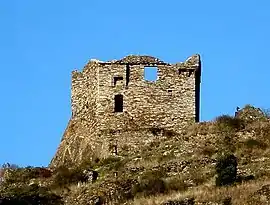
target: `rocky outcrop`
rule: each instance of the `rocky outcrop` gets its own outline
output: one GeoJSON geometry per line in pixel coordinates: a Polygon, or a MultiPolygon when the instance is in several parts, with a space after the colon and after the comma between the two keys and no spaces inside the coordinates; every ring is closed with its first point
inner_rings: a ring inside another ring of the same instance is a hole
{"type": "Polygon", "coordinates": [[[268,120],[268,118],[264,112],[259,108],[254,107],[250,105],[246,105],[245,107],[241,109],[236,112],[236,117],[243,120],[248,123],[254,121],[264,121],[268,120]]]}

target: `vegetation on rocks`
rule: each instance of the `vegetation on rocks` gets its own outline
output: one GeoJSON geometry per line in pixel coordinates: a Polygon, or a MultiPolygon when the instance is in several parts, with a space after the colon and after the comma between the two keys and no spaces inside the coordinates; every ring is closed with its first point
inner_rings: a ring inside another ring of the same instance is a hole
{"type": "Polygon", "coordinates": [[[80,204],[121,204],[132,205],[211,204],[230,204],[234,205],[247,204],[270,204],[270,126],[269,115],[262,111],[249,105],[239,111],[235,117],[223,115],[210,122],[203,122],[191,125],[178,133],[172,133],[163,129],[153,128],[148,132],[160,133],[156,139],[140,146],[137,151],[129,152],[129,148],[120,150],[118,154],[104,159],[97,156],[93,160],[85,159],[82,163],[75,166],[62,166],[55,169],[50,168],[3,166],[0,171],[0,204],[66,204],[71,205],[80,204]]]}

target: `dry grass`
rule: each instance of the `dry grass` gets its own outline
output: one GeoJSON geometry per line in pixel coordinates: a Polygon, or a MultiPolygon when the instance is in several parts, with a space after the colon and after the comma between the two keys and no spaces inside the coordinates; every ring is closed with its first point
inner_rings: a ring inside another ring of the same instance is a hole
{"type": "Polygon", "coordinates": [[[199,122],[201,123],[196,123],[192,124],[185,129],[182,134],[186,136],[187,137],[194,136],[195,134],[195,136],[199,134],[201,135],[205,135],[210,134],[214,132],[214,129],[213,129],[215,125],[214,122],[199,122]]]}
{"type": "MultiPolygon", "coordinates": [[[[130,147],[124,147],[119,157],[111,157],[93,162],[89,163],[88,158],[86,164],[81,164],[80,170],[87,168],[97,169],[99,176],[97,181],[92,184],[88,183],[78,188],[76,180],[71,183],[64,182],[64,187],[56,187],[53,191],[57,193],[68,194],[88,197],[89,193],[103,193],[105,195],[113,191],[117,197],[121,195],[123,189],[123,196],[130,191],[135,198],[127,203],[131,205],[159,205],[166,201],[180,200],[188,198],[194,198],[196,202],[219,202],[230,196],[233,205],[252,204],[258,204],[258,199],[249,197],[264,185],[270,184],[270,122],[266,121],[255,121],[244,124],[238,119],[228,116],[222,116],[211,122],[206,122],[191,124],[187,129],[177,133],[166,132],[161,130],[153,129],[152,131],[158,135],[163,135],[148,143],[143,144],[133,152],[129,152],[130,147]],[[215,163],[218,155],[223,151],[230,150],[238,159],[238,175],[240,179],[247,179],[246,176],[252,175],[256,178],[233,186],[223,187],[215,187],[215,163]],[[166,173],[158,177],[155,171],[161,168],[164,168],[166,173]],[[137,190],[133,187],[138,183],[137,190]],[[128,178],[133,180],[126,183],[128,178]],[[153,196],[147,196],[147,194],[153,194],[153,196]]],[[[68,174],[63,180],[71,179],[74,180],[74,176],[68,174]]],[[[132,199],[127,197],[122,201],[132,199]]]]}
{"type": "Polygon", "coordinates": [[[257,204],[256,199],[252,199],[251,196],[254,192],[261,188],[262,186],[270,183],[269,179],[265,180],[262,180],[245,183],[235,186],[224,187],[218,188],[214,187],[210,187],[206,185],[202,185],[194,188],[189,189],[188,191],[180,192],[172,192],[165,194],[156,196],[136,198],[128,204],[133,205],[159,205],[167,201],[172,200],[172,201],[177,200],[181,200],[187,198],[195,198],[195,202],[219,202],[223,200],[228,197],[232,197],[232,204],[235,205],[257,204]]]}

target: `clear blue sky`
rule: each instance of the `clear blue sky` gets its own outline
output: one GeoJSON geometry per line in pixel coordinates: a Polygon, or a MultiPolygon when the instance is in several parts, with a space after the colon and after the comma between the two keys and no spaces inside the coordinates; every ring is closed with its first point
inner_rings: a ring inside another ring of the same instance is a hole
{"type": "Polygon", "coordinates": [[[8,162],[20,165],[46,166],[55,153],[71,114],[70,104],[71,72],[74,68],[81,69],[86,62],[93,57],[102,60],[119,59],[128,54],[145,54],[158,57],[162,60],[174,63],[178,61],[183,61],[192,54],[197,53],[201,54],[203,69],[202,75],[201,112],[201,120],[210,120],[221,114],[233,114],[236,107],[251,104],[260,107],[269,108],[270,68],[269,62],[270,34],[270,0],[229,0],[225,1],[197,0],[138,0],[134,1],[118,0],[48,0],[44,1],[30,0],[7,0],[0,2],[0,61],[1,69],[0,92],[1,99],[0,104],[1,111],[0,124],[1,131],[0,164],[8,162]]]}

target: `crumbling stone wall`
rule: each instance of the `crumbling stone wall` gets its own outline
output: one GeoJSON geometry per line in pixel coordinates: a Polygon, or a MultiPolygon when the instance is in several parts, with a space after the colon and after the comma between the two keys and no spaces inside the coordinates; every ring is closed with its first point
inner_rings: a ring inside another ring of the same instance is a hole
{"type": "Polygon", "coordinates": [[[99,104],[100,104],[97,115],[101,130],[109,128],[114,129],[125,129],[127,120],[131,120],[135,125],[146,127],[165,127],[169,129],[180,129],[185,123],[196,120],[196,106],[195,71],[196,67],[185,67],[182,71],[183,65],[171,65],[157,64],[158,72],[158,80],[155,82],[144,81],[144,67],[149,66],[148,64],[128,65],[130,69],[130,73],[128,86],[126,86],[126,70],[127,65],[121,65],[113,64],[111,65],[102,65],[99,74],[99,104]],[[123,100],[124,104],[123,113],[114,113],[114,96],[118,94],[123,95],[123,100]],[[121,84],[113,86],[112,79],[119,76],[123,77],[121,84]]]}
{"type": "Polygon", "coordinates": [[[98,64],[95,62],[89,62],[84,68],[82,72],[76,71],[72,71],[72,81],[71,100],[72,116],[64,133],[56,154],[53,158],[51,162],[51,166],[57,166],[63,164],[67,164],[71,165],[80,161],[85,158],[89,158],[90,160],[94,153],[101,147],[98,146],[102,143],[95,141],[98,128],[96,112],[97,112],[98,80],[98,64]]]}
{"type": "Polygon", "coordinates": [[[82,72],[77,71],[73,71],[72,74],[72,91],[71,98],[72,114],[72,118],[74,119],[83,118],[89,121],[97,120],[96,119],[97,104],[98,94],[98,76],[99,64],[98,64],[94,62],[89,62],[84,68],[82,72]]]}
{"type": "MultiPolygon", "coordinates": [[[[120,60],[104,62],[93,60],[88,63],[84,68],[82,72],[76,71],[72,72],[72,116],[67,130],[70,130],[72,125],[72,131],[67,131],[65,133],[56,155],[52,161],[51,165],[61,164],[61,158],[64,156],[73,159],[70,161],[79,161],[90,153],[98,151],[104,156],[110,154],[111,143],[121,147],[121,138],[126,138],[126,133],[130,133],[132,130],[156,128],[160,128],[168,130],[178,131],[189,122],[199,121],[200,82],[201,68],[200,55],[195,55],[189,58],[184,63],[169,64],[150,56],[137,56],[131,55],[120,60]],[[158,73],[158,79],[153,82],[144,80],[144,67],[157,67],[158,73]],[[115,112],[115,95],[121,95],[123,102],[123,110],[120,112],[115,112]]],[[[129,141],[135,144],[140,143],[142,139],[138,138],[134,139],[131,132],[129,141]]]]}

